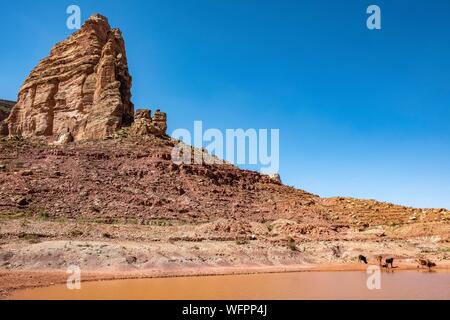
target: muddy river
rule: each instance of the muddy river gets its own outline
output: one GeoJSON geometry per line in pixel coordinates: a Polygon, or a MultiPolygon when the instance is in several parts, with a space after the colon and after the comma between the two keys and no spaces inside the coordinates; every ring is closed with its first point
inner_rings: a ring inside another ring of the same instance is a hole
{"type": "Polygon", "coordinates": [[[81,290],[69,290],[66,285],[61,285],[44,288],[19,291],[11,299],[66,300],[130,299],[147,300],[201,300],[205,299],[216,300],[244,299],[249,300],[259,299],[266,300],[286,300],[337,299],[342,300],[356,299],[450,299],[450,272],[429,272],[401,271],[389,273],[383,272],[379,278],[372,278],[364,272],[308,272],[273,274],[214,276],[150,279],[122,280],[81,283],[81,290]]]}

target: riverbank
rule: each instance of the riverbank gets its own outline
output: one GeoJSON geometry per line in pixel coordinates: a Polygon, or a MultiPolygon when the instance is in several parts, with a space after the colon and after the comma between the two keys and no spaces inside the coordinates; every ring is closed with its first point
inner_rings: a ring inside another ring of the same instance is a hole
{"type": "Polygon", "coordinates": [[[95,221],[88,219],[56,219],[43,215],[36,217],[18,213],[0,215],[0,295],[4,297],[18,290],[65,283],[68,276],[65,272],[69,266],[78,266],[82,272],[82,281],[88,281],[169,277],[259,273],[282,273],[304,271],[364,271],[366,266],[357,264],[359,254],[366,256],[369,264],[377,264],[377,256],[393,257],[400,270],[416,269],[416,258],[429,259],[443,269],[450,264],[450,222],[417,222],[361,228],[354,227],[338,228],[332,233],[308,233],[309,228],[299,221],[282,219],[264,222],[229,219],[216,219],[209,221],[155,220],[148,224],[142,224],[95,221]]]}

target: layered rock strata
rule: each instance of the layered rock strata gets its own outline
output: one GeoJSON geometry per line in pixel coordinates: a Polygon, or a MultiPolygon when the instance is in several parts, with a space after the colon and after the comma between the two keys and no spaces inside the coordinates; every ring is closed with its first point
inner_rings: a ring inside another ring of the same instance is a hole
{"type": "Polygon", "coordinates": [[[55,46],[48,57],[41,61],[37,67],[33,70],[22,86],[18,95],[18,101],[7,120],[8,132],[10,136],[34,137],[48,137],[57,140],[62,136],[67,140],[76,141],[90,139],[99,139],[111,136],[122,127],[132,125],[134,109],[131,99],[131,88],[132,80],[129,73],[124,41],[120,30],[111,28],[106,18],[100,15],[94,15],[87,20],[81,29],[64,41],[55,46]]]}
{"type": "Polygon", "coordinates": [[[167,115],[159,110],[156,111],[153,117],[151,115],[151,111],[149,110],[141,109],[136,111],[134,118],[134,122],[130,130],[131,135],[143,136],[147,135],[164,136],[166,135],[167,127],[167,115]]]}

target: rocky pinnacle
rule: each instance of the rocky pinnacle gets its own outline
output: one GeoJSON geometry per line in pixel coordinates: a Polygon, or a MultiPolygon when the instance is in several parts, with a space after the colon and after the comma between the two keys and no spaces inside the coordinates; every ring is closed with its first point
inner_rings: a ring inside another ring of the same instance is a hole
{"type": "Polygon", "coordinates": [[[10,136],[34,137],[45,137],[55,140],[63,135],[68,139],[76,141],[90,139],[100,139],[110,136],[123,127],[131,125],[134,114],[134,107],[131,101],[131,88],[132,80],[129,73],[124,41],[120,30],[111,28],[106,17],[99,15],[93,15],[85,23],[81,29],[54,47],[48,57],[41,61],[30,74],[23,84],[18,95],[18,101],[7,120],[7,124],[10,136]]]}

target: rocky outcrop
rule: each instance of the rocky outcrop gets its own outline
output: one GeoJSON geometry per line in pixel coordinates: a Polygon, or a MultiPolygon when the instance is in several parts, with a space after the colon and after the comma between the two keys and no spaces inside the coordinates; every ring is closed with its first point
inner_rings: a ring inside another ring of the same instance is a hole
{"type": "Polygon", "coordinates": [[[9,115],[16,102],[5,100],[0,100],[0,122],[4,121],[9,115]]]}
{"type": "Polygon", "coordinates": [[[5,121],[9,116],[10,113],[16,102],[5,100],[0,100],[0,136],[3,136],[8,135],[8,130],[7,125],[5,121]]]}
{"type": "Polygon", "coordinates": [[[41,61],[25,81],[18,95],[18,101],[7,121],[9,136],[38,137],[48,137],[53,139],[72,140],[99,139],[111,136],[122,127],[132,125],[134,108],[131,102],[131,86],[132,80],[129,74],[124,42],[120,30],[111,28],[106,18],[100,15],[94,15],[87,20],[81,29],[64,41],[55,46],[48,57],[41,61]]]}
{"type": "Polygon", "coordinates": [[[156,111],[154,116],[152,118],[150,110],[141,109],[136,111],[133,124],[130,130],[130,134],[139,136],[146,135],[165,136],[167,129],[167,115],[159,110],[156,111]]]}
{"type": "Polygon", "coordinates": [[[274,181],[280,183],[281,185],[282,181],[280,174],[270,174],[269,177],[270,178],[274,181]]]}

